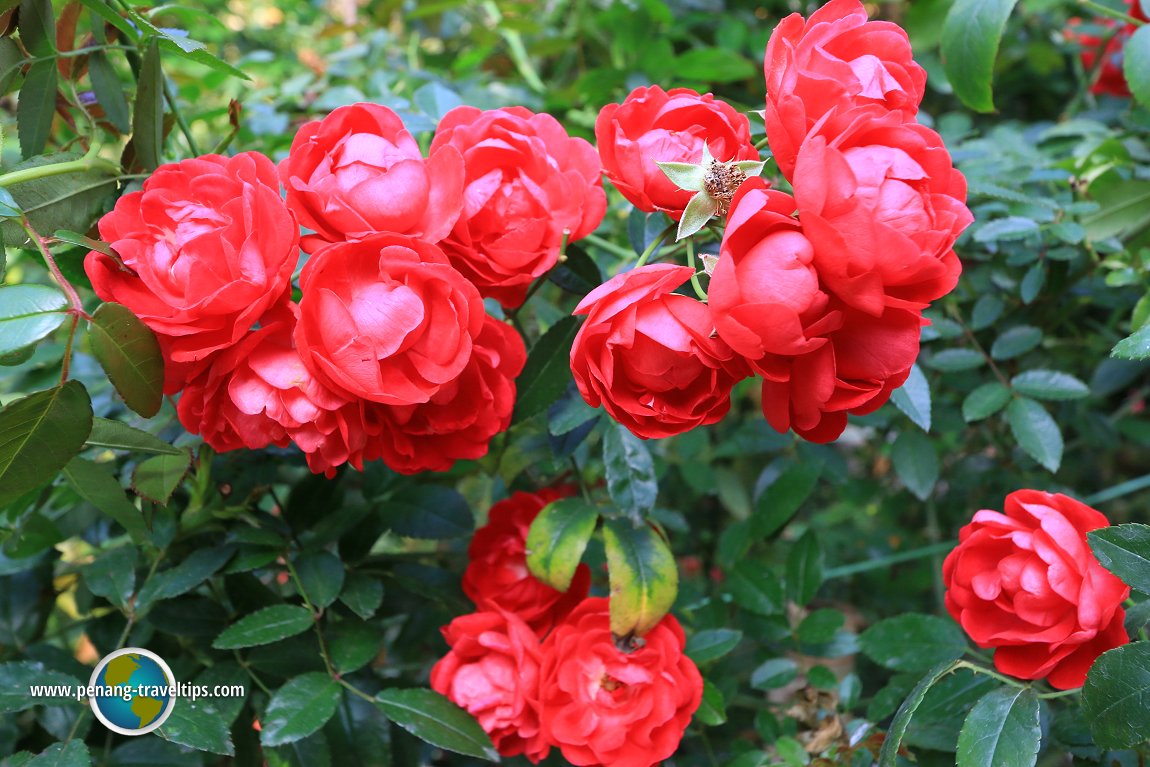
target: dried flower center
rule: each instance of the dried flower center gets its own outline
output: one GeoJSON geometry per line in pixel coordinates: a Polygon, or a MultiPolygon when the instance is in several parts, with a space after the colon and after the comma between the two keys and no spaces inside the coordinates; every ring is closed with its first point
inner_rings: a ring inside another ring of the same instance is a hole
{"type": "Polygon", "coordinates": [[[704,179],[704,190],[711,197],[724,203],[729,202],[741,184],[747,179],[747,175],[733,163],[725,163],[713,160],[705,172],[704,179]]]}

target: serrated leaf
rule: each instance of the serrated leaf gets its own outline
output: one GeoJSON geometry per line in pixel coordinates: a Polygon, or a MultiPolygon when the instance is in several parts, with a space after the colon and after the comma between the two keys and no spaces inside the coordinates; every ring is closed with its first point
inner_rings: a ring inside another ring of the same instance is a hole
{"type": "Polygon", "coordinates": [[[92,427],[92,412],[91,401],[85,388],[78,381],[70,381],[51,390],[37,392],[12,402],[0,409],[0,507],[48,482],[79,452],[92,427]]]}
{"type": "Polygon", "coordinates": [[[89,767],[91,763],[91,758],[88,747],[80,740],[72,740],[64,743],[56,743],[50,746],[37,756],[24,763],[22,767],[89,767]]]}
{"type": "Polygon", "coordinates": [[[0,355],[12,354],[41,340],[57,329],[66,320],[67,299],[60,290],[45,285],[22,284],[0,287],[0,355]]]}
{"type": "Polygon", "coordinates": [[[182,449],[178,454],[163,454],[153,456],[141,462],[134,468],[132,479],[132,488],[140,496],[161,505],[166,505],[174,492],[190,469],[191,455],[182,449]]]}
{"type": "Polygon", "coordinates": [[[1090,390],[1088,385],[1071,375],[1063,372],[1041,369],[1025,371],[1011,379],[1011,386],[1021,394],[1040,399],[1059,401],[1078,399],[1089,396],[1090,390]]]}
{"type": "Polygon", "coordinates": [[[17,110],[18,134],[22,158],[27,159],[40,154],[45,150],[50,134],[56,107],[58,72],[56,61],[50,58],[35,62],[30,68],[21,87],[17,110]]]}
{"type": "Polygon", "coordinates": [[[143,515],[127,498],[126,492],[106,465],[95,463],[75,456],[62,470],[65,479],[80,496],[114,520],[128,532],[134,542],[139,545],[148,541],[148,532],[143,515]]]}
{"type": "Polygon", "coordinates": [[[546,409],[563,394],[572,378],[570,368],[570,352],[572,343],[579,328],[579,319],[575,317],[564,317],[554,324],[532,347],[522,374],[518,377],[518,389],[513,421],[517,423],[530,418],[546,409]]]}
{"type": "Polygon", "coordinates": [[[383,517],[394,532],[401,536],[425,539],[445,539],[459,537],[470,533],[474,526],[474,519],[466,500],[456,491],[450,488],[434,485],[409,487],[383,504],[383,517]]]}
{"type": "Polygon", "coordinates": [[[383,633],[377,628],[363,621],[344,618],[329,633],[327,643],[333,666],[338,673],[347,674],[362,668],[376,658],[385,638],[383,633]]]}
{"type": "Polygon", "coordinates": [[[378,579],[362,573],[353,573],[347,578],[339,599],[358,616],[366,620],[372,617],[379,608],[382,602],[384,592],[382,583],[378,579]]]}
{"type": "Polygon", "coordinates": [[[156,602],[180,596],[197,587],[220,570],[234,554],[234,548],[229,545],[209,548],[202,548],[195,551],[173,567],[156,574],[141,587],[137,597],[137,610],[142,611],[156,602]]]}
{"type": "Polygon", "coordinates": [[[91,593],[105,598],[115,605],[121,607],[127,603],[135,588],[135,569],[137,561],[136,547],[122,545],[101,554],[90,564],[82,568],[83,580],[91,593]]]}
{"type": "Polygon", "coordinates": [[[727,722],[726,707],[726,701],[720,689],[715,686],[709,681],[705,681],[701,702],[694,715],[695,720],[706,726],[717,726],[727,722]]]}
{"type": "Polygon", "coordinates": [[[685,652],[696,664],[708,663],[723,657],[733,650],[742,639],[743,635],[741,631],[723,628],[700,631],[694,634],[687,640],[685,652]]]}
{"type": "Polygon", "coordinates": [[[81,681],[70,675],[48,668],[42,663],[34,661],[19,661],[0,664],[0,714],[10,714],[26,710],[38,705],[46,705],[68,701],[74,703],[74,697],[44,698],[32,698],[29,689],[30,685],[66,686],[71,687],[80,685],[81,681]]]}
{"type": "Polygon", "coordinates": [[[1139,360],[1150,358],[1150,321],[1135,332],[1115,345],[1111,351],[1111,356],[1118,359],[1139,360]]]}
{"type": "Polygon", "coordinates": [[[764,690],[778,689],[791,683],[798,676],[798,665],[792,658],[774,658],[764,662],[751,673],[750,684],[753,689],[764,690]]]}
{"type": "Polygon", "coordinates": [[[1003,687],[988,693],[977,702],[965,719],[958,741],[956,756],[957,767],[1033,767],[1036,763],[1042,736],[1039,718],[1040,710],[1038,697],[1032,688],[1003,687]]]}
{"type": "Polygon", "coordinates": [[[151,434],[115,420],[96,417],[93,421],[93,427],[85,443],[89,446],[120,450],[169,455],[179,455],[185,451],[167,443],[151,434]]]}
{"type": "Polygon", "coordinates": [[[221,705],[226,703],[225,699],[202,698],[195,701],[181,700],[174,706],[169,717],[157,732],[163,737],[171,742],[200,751],[204,751],[225,756],[234,756],[235,750],[230,733],[231,722],[220,709],[221,705]]]}
{"type": "Polygon", "coordinates": [[[204,43],[190,38],[172,35],[164,35],[159,38],[159,47],[163,50],[173,53],[183,58],[208,67],[212,69],[246,81],[251,81],[250,77],[241,70],[209,52],[204,43]]]}
{"type": "Polygon", "coordinates": [[[961,372],[974,369],[984,364],[986,360],[980,352],[972,349],[955,348],[941,351],[931,356],[925,363],[930,368],[944,372],[961,372]]]}
{"type": "Polygon", "coordinates": [[[1123,69],[1126,81],[1134,97],[1144,106],[1150,106],[1150,30],[1145,26],[1140,26],[1122,45],[1123,69]]]}
{"type": "Polygon", "coordinates": [[[1039,328],[1025,325],[1010,328],[997,337],[992,346],[990,352],[992,358],[999,361],[1013,359],[1034,349],[1042,342],[1043,332],[1039,328]]]}
{"type": "Polygon", "coordinates": [[[570,585],[599,519],[599,511],[595,506],[580,498],[567,498],[552,502],[542,509],[531,525],[526,540],[527,564],[532,574],[541,581],[562,592],[566,592],[570,585]]]}
{"type": "MultiPolygon", "coordinates": [[[[116,192],[118,180],[109,169],[101,168],[86,171],[46,176],[12,184],[7,189],[19,207],[26,215],[32,228],[41,234],[60,230],[85,231],[110,207],[109,199],[116,192]]],[[[10,171],[25,170],[81,159],[81,155],[75,151],[33,157],[6,169],[10,171]]],[[[6,220],[0,226],[0,234],[10,243],[23,242],[27,235],[17,220],[6,220]]]]}
{"type": "Polygon", "coordinates": [[[635,519],[641,518],[654,507],[658,490],[652,457],[645,444],[621,425],[611,422],[605,431],[603,443],[603,457],[609,496],[619,510],[635,519]]]}
{"type": "Polygon", "coordinates": [[[900,706],[894,717],[883,741],[878,760],[878,767],[896,767],[900,748],[914,714],[922,703],[930,689],[938,680],[955,669],[956,661],[950,660],[935,666],[920,680],[900,706]]]}
{"type": "Polygon", "coordinates": [[[1082,222],[1090,239],[1096,241],[1104,240],[1113,237],[1129,237],[1150,226],[1150,181],[1139,179],[1131,179],[1105,184],[1097,182],[1090,187],[1090,194],[1099,205],[1098,211],[1085,217],[1082,222]]]}
{"type": "Polygon", "coordinates": [[[921,500],[925,501],[931,494],[938,479],[940,470],[937,452],[933,442],[921,432],[913,431],[904,431],[899,434],[892,448],[891,457],[896,473],[908,490],[921,500]]]}
{"type": "Polygon", "coordinates": [[[151,417],[158,412],[163,399],[164,362],[159,344],[151,330],[126,307],[109,301],[99,306],[92,316],[90,335],[92,352],[127,405],[142,416],[151,417]]]}
{"type": "Polygon", "coordinates": [[[940,663],[960,658],[966,650],[966,641],[962,630],[953,622],[940,617],[922,614],[909,613],[880,621],[871,626],[859,636],[859,645],[865,654],[880,665],[899,671],[919,671],[940,663]]]}
{"type": "Polygon", "coordinates": [[[326,550],[304,553],[295,560],[295,569],[311,604],[318,608],[325,608],[333,602],[342,589],[346,573],[344,566],[339,557],[326,550]]]}
{"type": "Polygon", "coordinates": [[[378,693],[376,703],[388,718],[418,738],[434,746],[465,755],[499,762],[499,754],[493,747],[489,738],[471,715],[440,694],[426,689],[388,689],[378,693]]]}
{"type": "Polygon", "coordinates": [[[217,637],[212,646],[217,649],[234,649],[269,644],[298,634],[310,628],[313,622],[312,613],[303,607],[295,605],[274,605],[262,609],[252,614],[245,616],[227,628],[217,637]]]}
{"type": "Polygon", "coordinates": [[[310,672],[294,677],[274,693],[261,720],[260,742],[265,746],[277,746],[297,741],[317,731],[333,716],[340,701],[342,690],[338,682],[324,672],[310,672]]]}
{"type": "Polygon", "coordinates": [[[163,120],[164,112],[163,77],[158,39],[152,38],[144,50],[137,79],[137,88],[133,114],[131,144],[134,151],[135,164],[147,172],[153,170],[162,163],[163,145],[163,120]]]}
{"type": "Polygon", "coordinates": [[[929,433],[931,426],[931,394],[929,384],[921,369],[916,363],[912,367],[906,382],[892,393],[890,400],[894,405],[924,431],[929,433]]]}
{"type": "Polygon", "coordinates": [[[1150,525],[1134,523],[1128,523],[1093,530],[1087,535],[1090,546],[1100,563],[1130,587],[1143,593],[1150,594],[1150,525]]]}
{"type": "Polygon", "coordinates": [[[734,601],[742,608],[758,615],[770,616],[782,612],[785,605],[785,593],[783,583],[774,573],[761,565],[744,560],[737,565],[728,573],[724,584],[734,601]]]}
{"type": "Polygon", "coordinates": [[[668,612],[676,597],[678,588],[678,571],[674,557],[666,541],[650,524],[634,525],[630,519],[605,519],[603,530],[611,594],[610,602],[611,630],[618,637],[642,636],[656,626],[668,612]]]}
{"type": "Polygon", "coordinates": [[[946,75],[959,99],[970,108],[980,112],[990,112],[994,110],[992,94],[992,78],[999,45],[1007,20],[1018,0],[956,0],[949,10],[943,25],[941,40],[941,54],[946,75]]]}
{"type": "Polygon", "coordinates": [[[1007,407],[1006,416],[1012,432],[1019,445],[1023,450],[1051,472],[1056,472],[1061,462],[1064,444],[1059,426],[1046,410],[1037,402],[1029,398],[1021,397],[1013,400],[1007,407]]]}
{"type": "Polygon", "coordinates": [[[1150,642],[1139,641],[1102,653],[1091,667],[1082,691],[1082,714],[1089,724],[1096,744],[1104,748],[1125,748],[1137,746],[1145,741],[1150,730],[1150,642]]]}
{"type": "Polygon", "coordinates": [[[792,547],[788,553],[785,580],[788,598],[797,605],[805,605],[813,599],[823,581],[824,565],[824,555],[816,534],[813,529],[808,529],[792,547]]]}
{"type": "Polygon", "coordinates": [[[126,134],[131,130],[131,112],[120,80],[104,51],[94,51],[89,58],[89,74],[95,96],[109,122],[121,133],[126,134]]]}
{"type": "Polygon", "coordinates": [[[1009,388],[996,380],[982,385],[973,390],[964,400],[962,406],[963,417],[968,424],[990,416],[1007,406],[1012,396],[1009,388]]]}
{"type": "Polygon", "coordinates": [[[759,496],[750,520],[751,534],[757,540],[771,535],[781,528],[792,518],[816,487],[823,468],[821,462],[805,461],[787,468],[759,496]]]}

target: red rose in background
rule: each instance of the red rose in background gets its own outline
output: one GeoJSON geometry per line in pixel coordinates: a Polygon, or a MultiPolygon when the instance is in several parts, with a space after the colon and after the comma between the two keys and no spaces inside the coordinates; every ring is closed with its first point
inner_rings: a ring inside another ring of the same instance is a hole
{"type": "Polygon", "coordinates": [[[572,243],[596,229],[606,211],[606,198],[601,184],[598,154],[586,140],[570,137],[559,122],[547,114],[535,114],[520,106],[484,111],[471,107],[457,107],[442,118],[431,145],[431,155],[453,148],[463,154],[466,172],[463,212],[442,245],[452,264],[477,286],[484,296],[494,298],[509,309],[522,304],[528,285],[556,264],[566,228],[572,243]]]}
{"type": "Polygon", "coordinates": [[[305,364],[320,380],[349,399],[361,398],[393,406],[427,402],[445,385],[459,377],[470,360],[474,338],[481,332],[486,314],[478,291],[448,263],[441,250],[421,240],[395,234],[380,234],[367,239],[328,246],[317,253],[305,266],[300,277],[301,298],[295,340],[305,364]]]}
{"type": "Polygon", "coordinates": [[[825,123],[805,141],[797,157],[794,191],[803,231],[814,247],[814,263],[825,286],[846,304],[879,317],[885,307],[922,309],[954,288],[962,268],[952,244],[974,218],[965,204],[966,184],[964,176],[953,167],[950,155],[938,134],[922,125],[902,123],[899,115],[861,109],[825,123]]]}
{"type": "Polygon", "coordinates": [[[1122,605],[1130,588],[1100,565],[1090,550],[1086,533],[1110,524],[1103,514],[1070,497],[1033,490],[1019,490],[1007,495],[1004,514],[987,510],[979,511],[959,533],[959,545],[947,556],[942,570],[947,589],[945,603],[952,616],[981,648],[996,648],[993,660],[998,671],[1023,679],[1045,679],[1057,689],[1081,687],[1092,664],[1099,654],[1128,642],[1122,605]]]}
{"type": "MultiPolygon", "coordinates": [[[[305,227],[315,230],[317,241],[336,242],[361,238],[377,231],[416,235],[435,243],[450,231],[462,207],[463,160],[453,148],[433,152],[424,160],[417,144],[393,110],[375,104],[361,103],[337,108],[322,120],[306,123],[297,131],[287,158],[278,167],[287,191],[287,202],[305,227]]],[[[313,240],[308,248],[321,244],[313,240]]]]}
{"type": "Polygon", "coordinates": [[[841,320],[840,312],[828,311],[829,297],[820,287],[818,274],[813,265],[814,252],[794,214],[796,201],[789,195],[768,189],[764,180],[754,177],[742,184],[732,200],[718,260],[708,287],[708,303],[719,337],[753,364],[766,355],[796,355],[815,350],[827,342],[824,334],[837,328],[841,320]]]}
{"type": "Polygon", "coordinates": [[[299,258],[299,226],[281,199],[275,167],[265,156],[249,151],[231,158],[209,155],[159,167],[143,184],[143,190],[122,196],[99,223],[100,236],[117,252],[119,259],[92,250],[85,259],[85,270],[99,298],[124,304],[159,336],[166,363],[165,392],[177,392],[209,354],[238,342],[268,309],[287,298],[292,273],[299,258]]]}
{"type": "Polygon", "coordinates": [[[616,276],[587,295],[573,313],[589,315],[574,340],[570,357],[574,379],[585,401],[593,407],[603,406],[611,416],[641,438],[661,438],[719,421],[730,408],[730,393],[734,384],[749,374],[745,362],[720,339],[713,337],[713,321],[706,305],[693,298],[670,292],[692,277],[691,267],[655,263],[616,276]]]}
{"type": "Polygon", "coordinates": [[[1098,19],[1091,22],[1104,30],[1101,36],[1081,30],[1082,19],[1071,18],[1066,33],[1068,39],[1077,43],[1083,48],[1079,54],[1083,69],[1088,73],[1097,72],[1089,87],[1090,92],[1097,95],[1110,95],[1127,98],[1131,96],[1123,69],[1123,49],[1135,28],[1113,19],[1098,19]],[[1102,55],[1102,61],[1098,65],[1098,55],[1102,55]]]}
{"type": "Polygon", "coordinates": [[[650,767],[673,755],[702,697],[703,681],[694,663],[684,654],[685,638],[678,621],[669,614],[645,636],[643,645],[628,654],[618,649],[611,632],[607,598],[590,598],[581,603],[544,641],[541,683],[542,724],[544,736],[559,748],[566,759],[576,765],[602,765],[606,767],[650,767]]]}
{"type": "Polygon", "coordinates": [[[764,119],[771,152],[784,176],[791,181],[797,152],[811,127],[832,111],[843,112],[859,106],[878,105],[884,111],[896,112],[900,121],[913,121],[924,93],[926,73],[913,59],[907,32],[892,22],[867,20],[867,13],[860,0],[832,0],[805,20],[800,14],[791,14],[777,25],[766,48],[764,67],[767,95],[764,119]]]}
{"type": "Polygon", "coordinates": [[[541,655],[538,638],[524,622],[513,614],[501,611],[489,611],[460,616],[441,630],[451,650],[431,670],[431,687],[471,713],[491,738],[498,752],[505,756],[524,754],[534,763],[538,763],[550,751],[550,746],[540,735],[538,700],[541,655]]]}
{"type": "Polygon", "coordinates": [[[694,193],[680,189],[658,167],[657,162],[700,163],[705,142],[716,160],[724,162],[760,159],[751,139],[748,118],[725,103],[687,88],[678,88],[667,91],[653,85],[634,89],[621,104],[608,104],[600,111],[595,124],[596,143],[603,167],[611,182],[630,203],[645,212],[663,211],[677,221],[694,193]]]}
{"type": "Polygon", "coordinates": [[[525,547],[528,530],[540,511],[550,502],[571,495],[565,488],[547,488],[534,493],[519,492],[491,506],[487,524],[476,531],[468,550],[470,562],[463,575],[462,586],[465,593],[481,610],[499,609],[515,613],[541,635],[549,630],[587,596],[590,586],[590,570],[584,563],[579,566],[567,592],[560,592],[535,578],[527,569],[525,547]]]}
{"type": "Polygon", "coordinates": [[[375,443],[385,463],[394,470],[407,474],[423,471],[447,471],[457,460],[473,460],[486,455],[491,438],[509,428],[516,397],[515,381],[526,361],[526,349],[517,331],[501,321],[486,315],[482,331],[475,340],[471,360],[458,378],[446,384],[424,404],[369,408],[369,418],[376,415],[380,420],[380,437],[375,443]]]}

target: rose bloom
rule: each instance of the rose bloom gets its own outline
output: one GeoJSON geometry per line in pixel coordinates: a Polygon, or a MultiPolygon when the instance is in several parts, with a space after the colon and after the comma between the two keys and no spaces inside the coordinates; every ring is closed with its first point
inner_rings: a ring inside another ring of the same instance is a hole
{"type": "Polygon", "coordinates": [[[1082,687],[1089,669],[1099,654],[1128,642],[1122,605],[1131,590],[1097,561],[1088,545],[1087,533],[1110,524],[1103,514],[1068,496],[1032,490],[1019,490],[1007,495],[1004,514],[982,509],[959,533],[959,545],[947,556],[943,566],[946,609],[981,648],[995,648],[994,663],[1000,672],[1026,680],[1045,678],[1057,690],[1082,687]]]}
{"type": "Polygon", "coordinates": [[[362,238],[377,232],[407,233],[435,243],[450,231],[462,207],[463,169],[459,152],[449,147],[423,158],[419,146],[393,110],[376,104],[361,103],[337,108],[322,120],[306,123],[295,134],[288,157],[280,163],[279,171],[287,191],[287,202],[303,224],[317,233],[305,243],[310,250],[324,244],[362,238]]]}
{"type": "Polygon", "coordinates": [[[845,306],[831,304],[842,316],[841,327],[827,335],[827,343],[814,351],[796,357],[768,356],[756,363],[756,368],[764,377],[762,389],[762,408],[767,421],[781,434],[790,429],[809,441],[823,443],[837,439],[846,427],[848,414],[863,415],[873,412],[887,402],[892,392],[905,382],[919,353],[921,318],[916,312],[889,308],[882,317],[876,318],[845,306]]]}
{"type": "Polygon", "coordinates": [[[431,145],[431,155],[453,148],[463,154],[465,169],[463,212],[441,246],[458,269],[479,288],[484,297],[492,297],[509,309],[522,304],[529,284],[556,264],[566,229],[571,243],[594,231],[606,211],[606,197],[602,188],[598,155],[586,140],[570,137],[560,123],[548,114],[535,114],[520,106],[486,111],[464,106],[451,110],[441,119],[431,145]]]}
{"type": "Polygon", "coordinates": [[[794,192],[803,231],[814,249],[814,264],[827,288],[848,305],[879,317],[885,307],[920,309],[949,292],[958,281],[962,266],[953,250],[955,240],[974,218],[965,204],[966,184],[964,176],[953,167],[950,155],[938,134],[922,125],[900,123],[900,116],[867,107],[826,122],[804,142],[797,159],[794,192]]]}
{"type": "Polygon", "coordinates": [[[611,632],[607,598],[590,598],[582,602],[544,641],[541,681],[542,727],[545,738],[560,748],[564,757],[574,765],[601,765],[605,767],[650,767],[673,755],[702,697],[703,681],[693,661],[684,654],[685,636],[677,620],[669,614],[643,637],[643,645],[628,653],[617,648],[611,632]]]}
{"type": "Polygon", "coordinates": [[[924,93],[926,73],[913,59],[907,32],[892,22],[867,20],[867,13],[860,0],[833,0],[812,14],[808,21],[796,12],[779,22],[766,47],[764,66],[767,92],[764,118],[769,146],[780,169],[789,181],[793,178],[796,154],[809,130],[826,114],[866,105],[877,105],[883,111],[894,111],[900,121],[913,121],[924,93]]]}
{"type": "Polygon", "coordinates": [[[569,488],[546,488],[533,493],[519,492],[494,504],[489,511],[487,524],[476,531],[468,550],[470,560],[462,579],[463,592],[482,610],[500,609],[515,613],[538,633],[544,634],[586,597],[589,591],[591,576],[586,564],[580,564],[567,591],[561,592],[535,578],[527,568],[525,545],[530,525],[547,504],[571,494],[569,488]]]}
{"type": "Polygon", "coordinates": [[[679,189],[658,167],[657,162],[700,163],[705,142],[715,158],[723,162],[760,159],[751,139],[749,122],[746,116],[709,94],[702,95],[690,89],[678,88],[667,91],[653,85],[634,89],[621,104],[608,104],[600,111],[595,124],[596,141],[604,170],[612,183],[628,201],[641,210],[649,213],[663,211],[678,221],[694,192],[679,189]]]}
{"type": "Polygon", "coordinates": [[[378,417],[380,435],[373,441],[372,456],[376,451],[390,468],[406,475],[424,471],[447,471],[457,460],[474,460],[486,455],[491,438],[509,428],[516,397],[515,381],[526,361],[526,350],[518,333],[504,322],[485,315],[483,328],[474,343],[471,358],[459,377],[447,383],[424,404],[368,408],[369,422],[378,417]]]}
{"type": "Polygon", "coordinates": [[[814,252],[794,214],[795,202],[790,195],[769,189],[762,179],[755,177],[743,183],[732,200],[717,263],[708,286],[708,304],[719,336],[735,351],[753,363],[767,355],[797,355],[815,350],[826,343],[825,333],[835,329],[841,321],[841,312],[828,311],[830,298],[820,287],[818,274],[813,264],[814,252]]]}
{"type": "Polygon", "coordinates": [[[471,358],[474,339],[483,330],[485,313],[482,300],[474,286],[448,264],[442,251],[424,241],[396,234],[378,234],[365,239],[328,246],[317,253],[305,266],[300,277],[301,298],[295,340],[305,364],[322,382],[349,399],[359,398],[390,405],[426,403],[445,385],[459,378],[471,358]]]}
{"type": "Polygon", "coordinates": [[[541,737],[538,700],[541,653],[537,636],[518,616],[504,611],[484,611],[458,617],[441,631],[451,650],[431,670],[431,687],[472,714],[503,756],[525,755],[534,763],[538,763],[550,751],[550,744],[541,737]]]}
{"type": "Polygon", "coordinates": [[[1132,96],[1123,69],[1123,49],[1135,28],[1131,25],[1124,25],[1113,19],[1099,19],[1091,22],[1104,30],[1102,36],[1081,30],[1081,19],[1071,18],[1066,31],[1067,39],[1081,46],[1080,59],[1084,70],[1088,73],[1094,72],[1097,65],[1097,73],[1089,88],[1090,92],[1097,95],[1110,95],[1125,98],[1132,96]],[[1101,64],[1097,64],[1099,55],[1103,57],[1101,64]]]}
{"type": "Polygon", "coordinates": [[[714,324],[706,304],[672,291],[692,277],[691,267],[655,263],[616,276],[587,295],[573,313],[589,315],[573,342],[570,358],[574,379],[584,400],[594,408],[601,404],[612,417],[642,439],[659,438],[682,433],[697,426],[715,423],[729,411],[731,387],[749,374],[745,361],[731,350],[723,340],[713,337],[714,324]]]}
{"type": "Polygon", "coordinates": [[[161,166],[144,182],[142,190],[124,195],[99,222],[100,236],[116,251],[117,258],[92,250],[85,259],[85,270],[99,298],[125,305],[158,335],[166,359],[165,392],[174,394],[209,354],[238,342],[267,310],[286,299],[299,254],[299,226],[281,199],[274,164],[261,154],[249,152],[230,157],[209,155],[161,166]]]}

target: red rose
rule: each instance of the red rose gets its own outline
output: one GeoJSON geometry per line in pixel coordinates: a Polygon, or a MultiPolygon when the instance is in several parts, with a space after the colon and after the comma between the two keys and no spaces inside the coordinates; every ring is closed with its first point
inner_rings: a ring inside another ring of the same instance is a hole
{"type": "Polygon", "coordinates": [[[787,180],[793,179],[796,155],[809,130],[826,115],[836,110],[843,112],[859,106],[878,105],[884,111],[896,112],[899,120],[913,120],[924,93],[926,73],[913,59],[908,34],[894,22],[867,21],[867,13],[860,0],[832,0],[806,20],[797,12],[782,20],[773,32],[766,49],[764,65],[767,93],[764,117],[770,150],[787,180]]]}
{"type": "MultiPolygon", "coordinates": [[[[1066,31],[1067,38],[1081,46],[1080,57],[1083,69],[1088,73],[1094,73],[1099,55],[1103,58],[1089,87],[1090,92],[1097,95],[1111,95],[1128,99],[1131,95],[1125,76],[1123,62],[1123,51],[1125,43],[1136,29],[1131,24],[1124,25],[1113,19],[1097,19],[1090,22],[1104,30],[1101,36],[1081,30],[1082,19],[1071,18],[1066,31]]],[[[1136,2],[1133,8],[1139,8],[1136,2]]]]}
{"type": "Polygon", "coordinates": [[[287,202],[305,227],[316,230],[308,249],[322,244],[362,238],[379,231],[409,234],[435,243],[450,231],[462,207],[463,162],[454,148],[434,151],[424,160],[417,144],[393,110],[375,104],[361,103],[337,108],[322,120],[306,123],[297,131],[287,158],[278,167],[287,191],[287,202]]]}
{"type": "Polygon", "coordinates": [[[617,648],[611,632],[607,598],[590,598],[582,602],[544,641],[541,680],[542,723],[544,736],[559,749],[571,764],[610,767],[650,767],[673,755],[702,697],[703,681],[693,661],[684,654],[685,636],[677,620],[669,614],[644,637],[642,646],[628,653],[617,648]]]}
{"type": "Polygon", "coordinates": [[[93,250],[85,258],[85,270],[100,298],[125,305],[159,336],[166,363],[165,392],[175,393],[209,354],[238,342],[266,311],[287,297],[292,272],[299,258],[299,226],[281,199],[275,166],[264,156],[250,151],[231,158],[209,155],[159,167],[143,184],[143,190],[124,195],[99,222],[100,236],[117,252],[118,259],[93,250]]]}
{"type": "Polygon", "coordinates": [[[946,609],[981,648],[996,648],[994,662],[998,671],[1023,679],[1045,679],[1056,689],[1080,688],[1092,663],[1101,653],[1127,643],[1122,604],[1131,590],[1096,560],[1087,542],[1087,533],[1110,524],[1103,514],[1070,497],[1033,490],[1019,490],[1007,495],[1004,514],[987,510],[979,511],[959,533],[959,545],[947,556],[943,566],[946,609]]]}
{"type": "Polygon", "coordinates": [[[573,313],[589,315],[574,340],[570,357],[574,379],[585,401],[595,408],[601,404],[611,416],[641,438],[661,438],[719,421],[729,409],[731,387],[748,374],[745,362],[720,339],[713,337],[713,321],[706,305],[693,298],[670,292],[691,278],[691,267],[654,263],[620,274],[587,295],[573,313]]]}
{"type": "Polygon", "coordinates": [[[501,611],[489,611],[460,616],[441,630],[451,650],[431,670],[431,687],[471,713],[491,738],[498,752],[505,756],[524,754],[535,764],[547,756],[551,746],[540,735],[538,694],[541,655],[538,638],[524,622],[513,614],[501,611]]]}
{"type": "Polygon", "coordinates": [[[464,592],[481,610],[499,609],[515,613],[537,632],[543,634],[563,618],[588,594],[590,586],[590,569],[584,564],[579,566],[567,592],[560,592],[535,578],[527,569],[525,546],[528,530],[540,511],[549,503],[571,494],[564,488],[546,488],[535,493],[517,492],[510,497],[494,504],[489,511],[487,524],[476,531],[468,550],[470,561],[461,581],[464,592]]]}
{"type": "Polygon", "coordinates": [[[966,183],[962,174],[953,167],[950,155],[938,134],[922,125],[901,123],[900,116],[872,108],[858,110],[822,124],[804,143],[798,154],[793,187],[803,231],[814,247],[814,263],[825,286],[846,304],[878,317],[885,307],[922,309],[954,288],[962,267],[952,248],[956,238],[974,219],[965,204],[966,183]]]}
{"type": "Polygon", "coordinates": [[[680,189],[658,167],[657,162],[700,163],[705,142],[715,158],[724,162],[760,159],[751,139],[748,119],[724,102],[715,100],[711,94],[701,95],[691,89],[679,88],[667,92],[653,85],[634,89],[621,104],[608,104],[600,111],[595,124],[596,141],[603,167],[611,182],[630,203],[645,212],[663,211],[678,221],[694,193],[680,189]]]}
{"type": "Polygon", "coordinates": [[[555,266],[566,229],[569,241],[576,241],[596,229],[606,210],[606,197],[601,185],[599,159],[594,149],[586,140],[570,137],[557,120],[547,114],[535,114],[520,106],[484,111],[471,107],[457,107],[442,118],[431,145],[432,154],[453,147],[463,154],[466,172],[463,212],[442,245],[452,264],[469,278],[485,297],[495,298],[508,309],[522,304],[529,283],[555,266]]]}
{"type": "Polygon", "coordinates": [[[827,335],[827,343],[814,351],[797,357],[767,356],[755,364],[764,377],[762,392],[763,412],[771,426],[781,433],[791,429],[807,440],[823,443],[837,439],[845,429],[848,414],[864,415],[874,411],[886,403],[892,392],[904,383],[918,355],[922,320],[916,312],[889,308],[881,317],[876,318],[845,306],[832,304],[842,315],[841,327],[827,335]]]}
{"type": "Polygon", "coordinates": [[[483,328],[485,315],[482,300],[473,285],[448,264],[442,251],[424,241],[396,234],[378,234],[363,240],[331,245],[318,252],[305,266],[300,277],[301,298],[295,340],[305,364],[323,382],[350,399],[361,398],[393,406],[428,402],[442,387],[459,377],[471,358],[473,341],[483,328]]]}
{"type": "Polygon", "coordinates": [[[818,274],[813,263],[813,250],[794,214],[795,202],[790,195],[768,189],[764,180],[754,177],[742,184],[731,203],[718,260],[708,287],[709,305],[718,335],[734,350],[753,363],[766,355],[797,355],[812,351],[826,343],[825,333],[837,328],[842,318],[838,311],[828,311],[829,297],[820,287],[818,274]]]}
{"type": "Polygon", "coordinates": [[[526,361],[526,351],[522,340],[515,330],[503,322],[487,316],[481,332],[475,340],[471,359],[458,378],[446,384],[424,404],[369,408],[369,419],[376,415],[380,421],[380,438],[374,441],[383,460],[391,469],[407,474],[428,471],[447,471],[457,460],[473,460],[486,455],[490,439],[509,427],[515,403],[516,391],[515,381],[526,361]]]}

